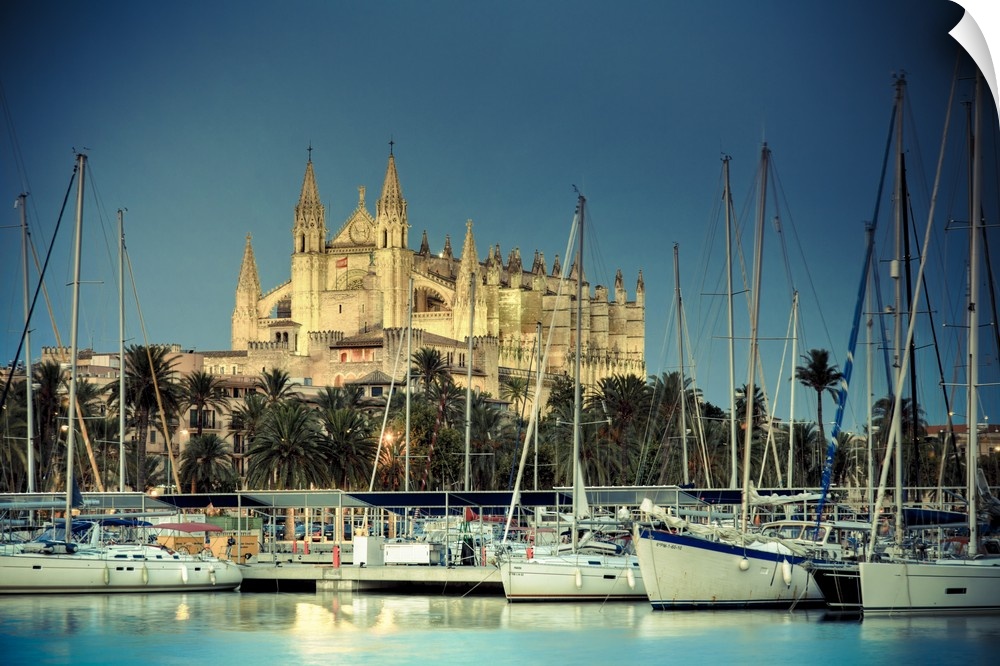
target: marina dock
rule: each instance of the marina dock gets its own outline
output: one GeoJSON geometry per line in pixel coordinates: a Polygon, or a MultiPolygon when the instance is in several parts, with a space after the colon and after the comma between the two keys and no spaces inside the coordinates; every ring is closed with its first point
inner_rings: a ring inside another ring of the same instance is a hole
{"type": "Polygon", "coordinates": [[[244,565],[242,591],[251,592],[359,591],[402,591],[438,594],[474,594],[503,595],[503,589],[497,566],[390,565],[372,566],[320,564],[288,560],[272,562],[260,562],[244,565]]]}

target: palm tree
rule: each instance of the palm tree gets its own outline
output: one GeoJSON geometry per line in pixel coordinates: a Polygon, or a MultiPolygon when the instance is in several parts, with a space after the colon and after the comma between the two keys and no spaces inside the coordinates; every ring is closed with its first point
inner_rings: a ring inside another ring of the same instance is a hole
{"type": "Polygon", "coordinates": [[[248,454],[247,485],[251,488],[285,490],[315,487],[329,487],[331,479],[329,456],[315,411],[298,402],[279,402],[270,408],[259,427],[248,454]]]}
{"type": "MultiPolygon", "coordinates": [[[[243,401],[234,407],[231,413],[231,430],[234,434],[234,442],[242,441],[241,445],[234,447],[236,453],[241,454],[251,449],[255,438],[268,410],[268,404],[265,397],[261,394],[249,391],[244,397],[243,401]]],[[[242,465],[237,462],[237,473],[242,476],[243,472],[242,465]]],[[[240,461],[246,460],[241,457],[240,461]]]]}
{"type": "Polygon", "coordinates": [[[311,401],[322,411],[333,409],[333,410],[358,407],[364,395],[364,391],[362,387],[358,385],[351,385],[343,387],[324,387],[311,401]]]}
{"type": "MultiPolygon", "coordinates": [[[[898,435],[901,442],[921,442],[926,436],[926,422],[923,409],[916,405],[916,414],[913,398],[902,398],[900,402],[900,413],[901,431],[898,435]]],[[[887,441],[890,433],[893,418],[894,400],[890,395],[876,401],[872,408],[872,426],[876,430],[879,447],[893,444],[887,441]]],[[[906,449],[903,454],[910,460],[910,456],[917,456],[919,452],[906,449]]],[[[911,470],[911,466],[904,461],[902,470],[911,470]]],[[[910,482],[914,485],[919,483],[918,478],[913,478],[910,482]]]]}
{"type": "Polygon", "coordinates": [[[145,346],[131,345],[125,352],[125,400],[120,399],[117,382],[109,385],[110,403],[121,409],[123,403],[131,419],[137,442],[136,465],[138,472],[136,489],[142,491],[147,490],[146,465],[147,436],[152,421],[162,405],[167,417],[176,414],[180,400],[178,387],[174,379],[174,367],[176,359],[168,358],[169,348],[161,346],[145,346]]]}
{"type": "Polygon", "coordinates": [[[465,418],[466,390],[462,387],[457,386],[451,379],[450,374],[445,381],[438,381],[431,385],[426,394],[427,399],[430,403],[443,408],[441,412],[442,424],[449,427],[454,427],[460,423],[464,428],[465,418]]]}
{"type": "MultiPolygon", "coordinates": [[[[625,475],[632,471],[631,455],[636,449],[636,444],[641,441],[641,419],[649,413],[651,392],[649,385],[637,375],[629,374],[602,378],[598,383],[597,393],[590,397],[589,405],[598,420],[603,416],[607,418],[607,425],[602,424],[601,429],[604,437],[618,453],[618,467],[625,475]]],[[[626,479],[619,477],[613,481],[625,485],[626,479]]]]}
{"type": "Polygon", "coordinates": [[[218,412],[229,406],[224,394],[222,379],[202,370],[197,370],[183,377],[180,387],[180,402],[182,409],[195,409],[196,431],[194,436],[202,436],[206,410],[212,409],[218,412]]]}
{"type": "Polygon", "coordinates": [[[268,404],[275,404],[284,400],[298,396],[294,389],[298,384],[291,381],[289,374],[285,371],[277,368],[273,368],[269,371],[264,371],[260,377],[255,381],[255,388],[259,391],[263,393],[268,404]]]}
{"type": "Polygon", "coordinates": [[[77,415],[78,422],[74,424],[81,436],[79,440],[86,449],[86,455],[76,458],[82,463],[86,460],[87,464],[81,464],[82,471],[78,477],[81,489],[91,488],[97,486],[103,490],[104,471],[97,463],[94,444],[95,440],[104,438],[104,417],[107,411],[107,406],[102,399],[103,389],[95,384],[85,381],[78,382],[76,397],[78,406],[77,415]],[[103,483],[98,486],[98,479],[103,483]]]}
{"type": "Polygon", "coordinates": [[[372,428],[363,412],[347,408],[340,409],[325,409],[320,414],[326,435],[332,467],[331,473],[335,485],[343,489],[355,489],[367,486],[374,457],[376,439],[373,435],[372,428]]]}
{"type": "Polygon", "coordinates": [[[39,483],[42,478],[50,477],[57,472],[50,467],[54,460],[60,434],[59,418],[65,414],[64,396],[64,388],[68,379],[68,375],[57,361],[49,361],[35,364],[32,374],[32,383],[38,387],[34,392],[35,419],[38,430],[36,449],[36,459],[41,463],[36,471],[35,485],[36,489],[42,489],[39,483]]]}
{"type": "Polygon", "coordinates": [[[225,441],[215,434],[207,435],[197,435],[191,438],[181,456],[179,474],[181,482],[190,485],[190,492],[229,492],[236,488],[236,477],[229,448],[225,441]]]}
{"type": "Polygon", "coordinates": [[[817,392],[817,421],[821,443],[826,444],[822,403],[823,394],[828,391],[832,397],[836,397],[836,389],[843,376],[835,364],[831,365],[828,350],[822,349],[812,349],[801,357],[805,363],[795,368],[795,375],[801,384],[817,392]]]}
{"type": "Polygon", "coordinates": [[[24,492],[27,487],[27,447],[29,443],[27,437],[25,380],[14,380],[11,386],[11,392],[0,413],[3,417],[0,421],[0,467],[4,472],[0,477],[0,492],[24,492]],[[14,442],[25,441],[24,447],[14,442]]]}
{"type": "Polygon", "coordinates": [[[446,378],[450,378],[450,371],[440,351],[434,348],[424,347],[413,353],[411,360],[411,373],[419,377],[425,393],[432,384],[440,382],[446,378]]]}
{"type": "Polygon", "coordinates": [[[509,422],[498,409],[485,402],[480,394],[473,397],[471,413],[470,448],[475,455],[470,455],[470,483],[473,489],[487,490],[497,488],[497,458],[506,440],[505,431],[509,422]]]}
{"type": "Polygon", "coordinates": [[[500,398],[512,403],[515,407],[515,413],[519,418],[523,418],[523,405],[532,396],[527,377],[507,376],[500,381],[500,398]]]}

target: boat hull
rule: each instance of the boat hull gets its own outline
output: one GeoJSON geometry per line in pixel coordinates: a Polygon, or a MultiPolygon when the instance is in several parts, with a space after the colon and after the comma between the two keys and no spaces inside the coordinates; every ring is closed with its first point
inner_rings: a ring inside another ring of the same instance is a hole
{"type": "Polygon", "coordinates": [[[0,594],[173,592],[180,591],[230,591],[239,588],[243,577],[238,564],[214,558],[182,557],[164,552],[161,557],[109,552],[62,554],[44,554],[24,553],[0,555],[0,594]]]}
{"type": "Polygon", "coordinates": [[[1000,611],[1000,558],[927,562],[863,562],[859,564],[863,614],[925,614],[993,612],[1000,611]]]}
{"type": "Polygon", "coordinates": [[[505,595],[508,601],[573,601],[644,600],[648,598],[636,557],[631,555],[609,556],[582,553],[526,559],[508,558],[499,563],[500,573],[505,595]]]}
{"type": "Polygon", "coordinates": [[[654,610],[741,608],[788,608],[794,606],[817,606],[823,604],[823,597],[811,575],[803,566],[803,558],[784,553],[739,546],[694,535],[647,528],[638,528],[634,542],[649,600],[654,610]]]}

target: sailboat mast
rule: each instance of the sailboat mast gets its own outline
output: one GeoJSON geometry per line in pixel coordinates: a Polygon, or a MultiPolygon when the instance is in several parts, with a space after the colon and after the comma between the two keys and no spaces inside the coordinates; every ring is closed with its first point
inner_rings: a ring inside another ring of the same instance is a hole
{"type": "Polygon", "coordinates": [[[584,272],[583,257],[585,198],[581,193],[578,197],[578,243],[576,263],[577,267],[576,322],[574,373],[573,465],[573,493],[574,503],[572,515],[572,548],[575,553],[578,544],[577,523],[580,500],[584,491],[582,484],[582,473],[580,467],[580,438],[582,403],[582,386],[581,365],[582,345],[581,338],[583,309],[582,305],[584,272]]]}
{"type": "Polygon", "coordinates": [[[982,180],[981,155],[979,150],[982,122],[982,75],[977,69],[975,98],[976,102],[973,143],[973,184],[972,209],[970,213],[970,251],[968,325],[968,399],[967,403],[968,417],[968,438],[966,454],[968,515],[970,532],[967,556],[974,557],[977,552],[978,535],[976,470],[979,452],[978,433],[978,392],[979,372],[978,368],[979,324],[978,306],[979,276],[979,238],[982,231],[982,217],[980,207],[982,180]]]}
{"type": "Polygon", "coordinates": [[[470,473],[472,406],[472,395],[473,341],[475,310],[476,274],[473,270],[470,274],[470,314],[467,367],[466,410],[465,450],[464,467],[464,491],[470,491],[470,473]]]}
{"type": "Polygon", "coordinates": [[[787,481],[787,487],[792,489],[794,474],[794,445],[795,423],[795,396],[796,392],[795,381],[795,363],[797,359],[797,339],[799,303],[799,295],[797,289],[793,294],[792,352],[791,353],[793,372],[791,382],[789,415],[789,447],[787,481]]]}
{"type": "MultiPolygon", "coordinates": [[[[874,474],[874,435],[872,425],[872,411],[874,394],[873,389],[873,340],[872,331],[874,323],[874,317],[872,313],[873,275],[873,266],[870,253],[865,268],[866,304],[866,397],[867,412],[866,465],[867,505],[870,511],[874,514],[874,493],[875,489],[874,474]]],[[[874,225],[869,223],[866,227],[866,247],[870,248],[873,241],[874,225]]]]}
{"type": "Polygon", "coordinates": [[[677,309],[678,341],[679,385],[680,415],[680,433],[682,456],[682,478],[685,485],[689,485],[689,470],[687,440],[686,406],[683,337],[683,312],[679,270],[679,248],[676,242],[673,247],[675,290],[677,309]]]}
{"type": "Polygon", "coordinates": [[[79,295],[82,246],[82,225],[86,154],[77,154],[78,181],[77,196],[76,229],[74,247],[74,267],[71,330],[70,362],[71,368],[68,402],[66,468],[66,489],[65,538],[67,542],[71,539],[72,529],[71,525],[73,504],[74,472],[73,460],[75,444],[75,428],[77,401],[78,361],[77,363],[78,345],[79,295]]]}
{"type": "Polygon", "coordinates": [[[126,474],[124,437],[125,431],[125,398],[126,394],[125,381],[126,377],[125,368],[125,355],[124,351],[125,343],[124,314],[124,254],[125,248],[123,218],[123,210],[119,208],[118,213],[119,247],[119,401],[119,492],[125,492],[126,474]]]}
{"type": "Polygon", "coordinates": [[[25,326],[24,345],[26,404],[26,425],[27,429],[26,440],[27,464],[27,493],[35,492],[34,426],[34,416],[33,379],[30,342],[31,334],[30,317],[31,313],[28,283],[29,279],[28,260],[28,232],[26,216],[26,192],[18,196],[22,234],[23,295],[24,303],[25,326]]]}
{"type": "Polygon", "coordinates": [[[738,481],[737,432],[735,394],[735,371],[733,306],[732,247],[732,204],[730,186],[730,173],[729,168],[730,156],[726,155],[723,159],[724,179],[724,200],[726,223],[726,254],[728,325],[728,340],[730,403],[730,443],[731,463],[730,488],[736,488],[738,481]]]}
{"type": "Polygon", "coordinates": [[[408,299],[407,350],[406,381],[405,439],[404,464],[404,490],[409,493],[410,467],[410,434],[411,400],[412,338],[413,283],[413,278],[410,276],[408,287],[409,294],[408,299]]]}
{"type": "Polygon", "coordinates": [[[765,141],[762,149],[761,160],[761,186],[755,232],[755,250],[754,254],[751,311],[751,332],[750,336],[747,390],[745,397],[745,433],[743,463],[744,462],[741,516],[741,529],[746,531],[749,517],[749,499],[748,495],[750,478],[751,450],[753,434],[753,420],[755,389],[754,381],[758,350],[758,321],[760,305],[760,294],[764,221],[766,206],[767,180],[769,165],[769,150],[765,141]]]}
{"type": "MultiPolygon", "coordinates": [[[[906,203],[902,199],[903,141],[903,92],[906,80],[901,76],[896,81],[896,146],[895,207],[895,247],[894,258],[890,265],[891,277],[894,281],[894,324],[893,347],[893,368],[902,367],[902,308],[903,302],[900,263],[904,249],[902,245],[902,210],[906,203]]],[[[901,400],[895,400],[896,407],[892,414],[892,429],[896,437],[886,444],[895,450],[894,482],[894,491],[897,503],[902,502],[902,429],[901,400]]],[[[903,520],[902,511],[896,511],[895,516],[895,529],[894,533],[897,545],[901,542],[903,531],[903,520]]]]}

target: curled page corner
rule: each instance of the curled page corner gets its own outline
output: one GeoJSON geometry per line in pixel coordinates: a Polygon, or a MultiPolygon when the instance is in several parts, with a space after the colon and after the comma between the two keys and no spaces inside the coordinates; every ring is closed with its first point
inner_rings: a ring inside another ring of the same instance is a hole
{"type": "Polygon", "coordinates": [[[966,10],[961,20],[949,33],[972,56],[983,75],[993,95],[995,103],[998,102],[996,71],[988,40],[992,41],[995,47],[999,48],[1000,34],[995,19],[1000,12],[993,4],[993,0],[954,0],[966,10]],[[988,36],[984,34],[974,16],[979,16],[983,25],[991,26],[992,33],[988,36]]]}

